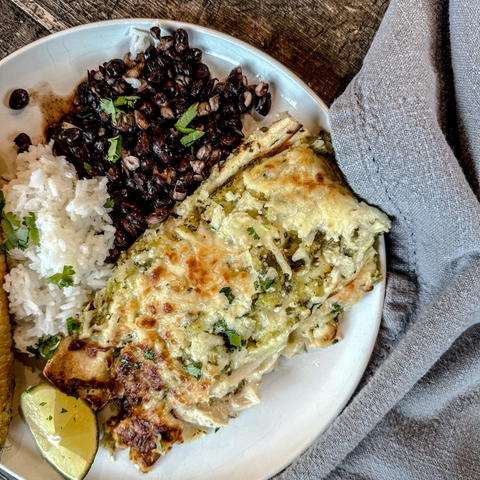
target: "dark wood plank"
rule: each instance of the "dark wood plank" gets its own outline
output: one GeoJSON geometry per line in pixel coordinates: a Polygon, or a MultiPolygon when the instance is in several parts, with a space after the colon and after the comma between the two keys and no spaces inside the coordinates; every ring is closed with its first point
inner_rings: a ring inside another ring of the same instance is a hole
{"type": "Polygon", "coordinates": [[[2,0],[0,3],[0,59],[1,59],[22,47],[32,42],[49,34],[49,31],[40,25],[22,10],[8,0],[2,0]]]}
{"type": "MultiPolygon", "coordinates": [[[[57,30],[60,25],[69,27],[85,23],[113,18],[145,17],[150,18],[163,18],[188,22],[205,26],[230,34],[263,50],[287,66],[309,85],[329,104],[343,91],[348,83],[359,70],[388,4],[388,0],[324,0],[320,2],[313,0],[268,0],[261,2],[257,0],[174,0],[167,2],[160,0],[44,0],[3,0],[28,7],[32,13],[32,3],[40,6],[49,16],[49,24],[43,23],[51,31],[57,30]]],[[[42,19],[32,14],[41,24],[42,19]]]]}

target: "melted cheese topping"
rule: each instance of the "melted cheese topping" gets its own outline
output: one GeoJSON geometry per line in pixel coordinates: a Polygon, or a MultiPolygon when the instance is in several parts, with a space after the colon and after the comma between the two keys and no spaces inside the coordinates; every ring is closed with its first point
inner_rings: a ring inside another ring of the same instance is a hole
{"type": "MultiPolygon", "coordinates": [[[[146,348],[153,351],[157,360],[154,369],[162,384],[147,399],[144,408],[158,408],[159,397],[164,411],[174,411],[176,419],[208,427],[227,425],[230,417],[259,401],[258,389],[263,374],[273,369],[280,354],[291,356],[308,346],[327,347],[336,339],[338,314],[354,303],[380,279],[373,244],[376,236],[389,228],[390,222],[382,212],[357,200],[345,186],[338,171],[331,161],[323,141],[304,132],[295,144],[274,156],[261,157],[262,141],[270,150],[275,143],[269,132],[256,133],[229,160],[224,171],[217,170],[166,222],[146,232],[121,259],[105,289],[96,296],[93,309],[83,314],[83,336],[92,338],[101,345],[127,349],[130,365],[142,364],[142,355],[146,348]],[[323,155],[318,154],[319,145],[323,145],[323,155]]],[[[135,376],[133,372],[125,384],[126,391],[135,376]]],[[[118,443],[123,445],[117,430],[118,443]]]]}

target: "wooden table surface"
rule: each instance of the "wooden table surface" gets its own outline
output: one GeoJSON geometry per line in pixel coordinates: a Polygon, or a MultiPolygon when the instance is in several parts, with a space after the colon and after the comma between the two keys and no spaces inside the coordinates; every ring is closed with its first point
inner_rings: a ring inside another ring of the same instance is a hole
{"type": "Polygon", "coordinates": [[[301,78],[329,105],[340,95],[360,68],[389,2],[384,0],[258,0],[45,0],[0,0],[0,59],[28,44],[51,33],[82,24],[103,20],[125,18],[162,18],[187,22],[209,27],[234,36],[266,52],[284,64],[301,78]]]}

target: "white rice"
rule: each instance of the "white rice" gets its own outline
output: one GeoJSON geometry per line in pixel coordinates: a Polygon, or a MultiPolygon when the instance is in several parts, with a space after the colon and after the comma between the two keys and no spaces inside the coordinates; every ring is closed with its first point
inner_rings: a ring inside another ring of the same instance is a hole
{"type": "Polygon", "coordinates": [[[32,211],[36,216],[36,225],[39,231],[40,247],[35,246],[30,239],[27,247],[24,251],[17,248],[11,250],[8,259],[10,270],[5,279],[5,289],[9,295],[9,307],[17,326],[14,333],[15,347],[24,352],[27,345],[36,344],[38,338],[44,334],[67,333],[66,319],[77,315],[92,298],[96,290],[103,288],[112,272],[112,266],[103,264],[113,244],[115,229],[104,205],[109,197],[107,190],[107,179],[103,177],[79,180],[73,166],[62,157],[54,157],[51,145],[30,146],[30,150],[17,156],[17,176],[3,189],[6,201],[5,212],[14,212],[20,221],[32,211]],[[73,286],[60,289],[57,285],[45,283],[47,278],[62,271],[65,265],[72,266],[75,271],[73,286]]]}

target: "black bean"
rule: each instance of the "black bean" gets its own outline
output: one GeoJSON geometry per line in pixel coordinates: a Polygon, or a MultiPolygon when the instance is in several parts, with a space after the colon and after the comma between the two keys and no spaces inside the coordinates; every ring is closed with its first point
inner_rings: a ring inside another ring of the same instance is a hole
{"type": "Polygon", "coordinates": [[[9,107],[14,110],[19,110],[24,108],[28,104],[29,100],[29,95],[27,91],[23,89],[15,89],[11,94],[9,100],[9,107]]]}
{"type": "Polygon", "coordinates": [[[164,36],[159,39],[158,48],[158,49],[162,51],[166,51],[170,49],[174,44],[175,43],[175,39],[171,36],[164,36]]]}
{"type": "Polygon", "coordinates": [[[144,58],[146,61],[152,58],[156,59],[158,55],[158,53],[155,47],[151,46],[150,46],[145,50],[144,54],[144,58]]]}
{"type": "Polygon", "coordinates": [[[184,85],[176,83],[175,88],[175,92],[174,94],[175,98],[181,97],[182,98],[186,98],[184,97],[188,96],[188,91],[186,87],[184,85]]]}
{"type": "Polygon", "coordinates": [[[152,149],[154,153],[157,157],[162,163],[168,164],[170,163],[172,159],[172,155],[170,150],[163,139],[155,139],[152,146],[152,149]]]}
{"type": "Polygon", "coordinates": [[[107,75],[111,77],[117,78],[121,78],[126,71],[126,66],[122,59],[113,59],[106,64],[105,70],[107,75]]]}
{"type": "Polygon", "coordinates": [[[199,98],[203,91],[203,84],[202,80],[196,80],[192,85],[190,89],[190,96],[194,99],[195,99],[199,98]]]}
{"type": "MultiPolygon", "coordinates": [[[[153,38],[157,40],[160,40],[161,36],[161,29],[157,26],[155,26],[150,29],[150,32],[153,38]]],[[[148,48],[152,48],[154,47],[150,47],[148,48]]]]}
{"type": "Polygon", "coordinates": [[[228,134],[220,140],[220,145],[225,148],[230,148],[234,146],[238,141],[238,139],[235,135],[231,134],[228,134]]]}
{"type": "Polygon", "coordinates": [[[217,112],[219,108],[220,104],[220,96],[217,94],[215,95],[209,99],[210,108],[211,112],[217,112]]]}
{"type": "Polygon", "coordinates": [[[172,109],[168,107],[161,107],[160,112],[161,116],[165,118],[170,120],[174,120],[175,119],[175,115],[172,109]]]}
{"type": "Polygon", "coordinates": [[[207,65],[206,65],[202,63],[198,63],[194,76],[198,79],[203,79],[201,80],[206,81],[209,79],[210,75],[210,71],[207,65]]]}
{"type": "Polygon", "coordinates": [[[131,244],[131,240],[128,235],[120,230],[117,229],[115,233],[115,239],[117,244],[123,247],[127,247],[131,244]]]}
{"type": "Polygon", "coordinates": [[[157,115],[157,111],[155,107],[152,103],[148,102],[144,102],[142,106],[138,109],[144,116],[148,117],[152,117],[156,115],[157,115]]]}
{"type": "Polygon", "coordinates": [[[228,81],[232,83],[238,88],[242,85],[242,68],[239,66],[232,70],[228,77],[228,81]]]}
{"type": "Polygon", "coordinates": [[[162,207],[168,207],[174,204],[174,203],[170,197],[168,196],[160,196],[162,197],[157,197],[154,201],[154,206],[155,208],[162,207]]]}
{"type": "MultiPolygon", "coordinates": [[[[197,173],[198,174],[202,173],[205,167],[205,161],[199,160],[195,160],[190,162],[193,172],[197,173]]],[[[208,156],[204,159],[206,160],[210,156],[210,152],[208,152],[208,156]]]]}
{"type": "Polygon", "coordinates": [[[170,81],[165,82],[164,89],[165,94],[169,97],[171,98],[174,96],[175,92],[175,84],[172,80],[168,80],[170,81]]]}
{"type": "Polygon", "coordinates": [[[175,48],[177,52],[182,53],[189,48],[189,45],[188,34],[185,30],[180,28],[176,30],[175,34],[175,48]]]}
{"type": "Polygon", "coordinates": [[[30,137],[25,133],[20,133],[14,140],[15,144],[16,144],[20,151],[24,151],[28,150],[28,147],[33,144],[32,143],[30,137]]]}
{"type": "MultiPolygon", "coordinates": [[[[208,144],[204,144],[206,145],[201,146],[197,152],[196,157],[198,160],[205,161],[209,159],[212,149],[212,147],[208,144]]],[[[196,173],[200,173],[201,169],[196,173]]],[[[198,171],[195,168],[194,169],[194,171],[198,171]]]]}
{"type": "Polygon", "coordinates": [[[177,181],[174,188],[170,191],[170,195],[173,200],[178,201],[183,201],[185,198],[187,194],[185,188],[182,183],[178,180],[177,181]]]}
{"type": "Polygon", "coordinates": [[[140,166],[143,170],[148,171],[152,171],[155,166],[155,162],[150,158],[142,158],[140,162],[140,166]]]}
{"type": "Polygon", "coordinates": [[[154,84],[159,84],[163,81],[164,77],[164,73],[159,70],[157,70],[149,73],[147,77],[148,81],[154,84]]]}
{"type": "Polygon", "coordinates": [[[133,237],[136,238],[138,235],[138,231],[136,227],[134,225],[124,218],[121,219],[121,224],[124,230],[133,237]]]}
{"type": "Polygon", "coordinates": [[[255,95],[258,97],[260,97],[266,94],[268,90],[268,84],[264,82],[260,82],[255,88],[255,95]]]}
{"type": "Polygon", "coordinates": [[[121,172],[121,166],[118,162],[114,164],[110,164],[112,165],[105,171],[105,174],[110,181],[113,182],[119,182],[121,179],[122,170],[121,172]]]}
{"type": "Polygon", "coordinates": [[[148,156],[150,152],[150,143],[148,135],[146,133],[142,133],[139,137],[136,145],[134,150],[137,157],[142,158],[144,158],[148,156]]]}
{"type": "Polygon", "coordinates": [[[98,107],[99,103],[96,94],[93,93],[90,87],[90,84],[86,82],[83,82],[79,84],[77,91],[78,97],[80,101],[83,105],[95,107],[98,107]]]}
{"type": "Polygon", "coordinates": [[[166,95],[165,94],[160,92],[152,96],[151,99],[152,102],[159,107],[167,106],[169,105],[169,101],[166,95]]]}
{"type": "Polygon", "coordinates": [[[164,221],[168,216],[168,212],[164,207],[160,206],[155,209],[155,213],[150,214],[146,219],[146,223],[149,225],[155,225],[160,223],[164,221]]]}
{"type": "Polygon", "coordinates": [[[260,115],[265,116],[269,113],[271,106],[271,96],[270,92],[266,92],[262,97],[257,98],[255,109],[260,115]]]}
{"type": "Polygon", "coordinates": [[[184,52],[184,58],[185,58],[187,62],[192,62],[197,63],[201,62],[202,56],[203,54],[201,50],[197,48],[193,48],[184,52]]]}

